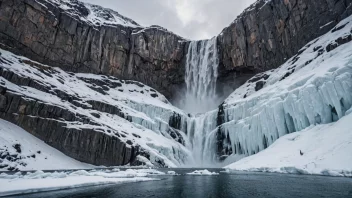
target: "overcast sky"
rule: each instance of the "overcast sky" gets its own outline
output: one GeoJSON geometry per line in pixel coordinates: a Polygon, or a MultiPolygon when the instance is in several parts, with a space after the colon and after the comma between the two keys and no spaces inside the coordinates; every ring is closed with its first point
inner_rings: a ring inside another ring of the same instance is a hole
{"type": "Polygon", "coordinates": [[[117,11],[123,15],[134,20],[141,25],[146,26],[155,25],[159,25],[179,35],[189,39],[207,39],[220,33],[223,28],[227,26],[248,6],[256,0],[80,0],[82,1],[100,5],[117,11]]]}

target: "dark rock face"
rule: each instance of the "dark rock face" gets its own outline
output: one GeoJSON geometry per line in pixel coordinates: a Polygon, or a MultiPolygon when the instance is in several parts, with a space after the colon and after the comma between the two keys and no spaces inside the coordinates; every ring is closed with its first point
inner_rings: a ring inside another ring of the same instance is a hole
{"type": "Polygon", "coordinates": [[[232,87],[236,88],[254,74],[276,68],[297,53],[298,50],[310,41],[324,34],[337,24],[341,20],[352,14],[352,0],[324,0],[318,1],[296,0],[272,0],[268,2],[264,0],[259,0],[245,11],[228,27],[224,29],[218,38],[218,43],[220,54],[220,75],[219,79],[220,83],[223,81],[233,83],[232,87]]]}
{"type": "Polygon", "coordinates": [[[59,150],[69,156],[80,161],[97,165],[105,165],[109,166],[118,165],[125,165],[131,161],[133,152],[133,147],[127,145],[121,141],[116,137],[108,135],[92,129],[81,129],[67,128],[65,121],[77,121],[85,123],[89,123],[89,120],[85,120],[84,116],[76,115],[62,108],[38,101],[22,99],[20,95],[5,92],[7,93],[0,95],[0,98],[5,101],[0,107],[0,117],[17,125],[44,141],[51,146],[59,150]]]}
{"type": "MultiPolygon", "coordinates": [[[[96,6],[91,7],[101,19],[109,21],[116,15],[132,25],[124,25],[104,23],[93,23],[82,20],[88,16],[90,11],[84,4],[77,1],[71,1],[72,7],[68,12],[56,5],[45,0],[2,0],[0,8],[0,42],[6,45],[11,51],[52,66],[57,66],[68,71],[110,75],[125,79],[130,79],[139,81],[155,88],[169,99],[173,98],[174,90],[184,84],[184,64],[189,42],[178,36],[158,26],[143,28],[134,21],[120,15],[116,12],[96,6]]],[[[218,37],[218,43],[220,63],[219,69],[218,90],[225,95],[231,92],[257,73],[277,67],[292,56],[309,41],[327,32],[341,20],[352,13],[351,0],[328,0],[316,1],[294,0],[272,0],[268,2],[259,0],[240,15],[229,27],[225,28],[218,37]]]]}
{"type": "MultiPolygon", "coordinates": [[[[67,13],[56,5],[43,0],[1,0],[0,13],[0,42],[8,46],[8,50],[25,56],[32,59],[52,66],[56,66],[68,71],[110,75],[126,79],[136,80],[154,87],[168,97],[172,96],[171,88],[183,81],[184,70],[182,62],[186,43],[184,39],[159,27],[155,26],[144,29],[130,19],[135,26],[131,26],[104,24],[95,25],[82,20],[69,12],[79,15],[86,16],[88,11],[84,4],[74,1],[75,7],[67,13]]],[[[97,7],[99,14],[107,20],[113,11],[97,7]]]]}
{"type": "MultiPolygon", "coordinates": [[[[111,130],[116,136],[104,133],[95,128],[80,129],[70,128],[67,127],[67,122],[77,122],[97,126],[101,125],[90,120],[87,116],[78,114],[52,104],[47,103],[26,97],[24,97],[19,93],[10,92],[4,87],[0,86],[0,118],[14,123],[45,142],[49,145],[59,150],[69,156],[80,161],[96,165],[104,165],[109,166],[124,165],[134,160],[135,156],[134,147],[123,142],[119,138],[119,134],[111,130]]],[[[3,70],[0,66],[0,76],[9,81],[18,85],[28,86],[42,91],[49,92],[47,87],[31,79],[20,76],[10,71],[3,70]]],[[[129,117],[120,112],[116,107],[97,101],[89,101],[92,105],[91,108],[102,112],[106,112],[119,115],[127,120],[129,117]]],[[[72,96],[60,93],[56,95],[63,100],[73,101],[72,96]]],[[[20,147],[15,145],[17,150],[20,151],[20,147]]]]}

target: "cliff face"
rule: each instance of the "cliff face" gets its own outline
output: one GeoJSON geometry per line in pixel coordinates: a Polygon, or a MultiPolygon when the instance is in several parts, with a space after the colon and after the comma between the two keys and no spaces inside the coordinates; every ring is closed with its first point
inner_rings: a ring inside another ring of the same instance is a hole
{"type": "MultiPolygon", "coordinates": [[[[49,145],[59,150],[69,156],[82,162],[98,165],[105,165],[109,166],[120,165],[124,165],[134,161],[137,154],[134,146],[126,144],[118,137],[103,133],[98,127],[102,125],[94,121],[86,115],[76,113],[69,109],[43,101],[37,98],[30,98],[24,95],[23,91],[17,92],[14,90],[9,90],[3,80],[0,78],[0,118],[11,122],[19,126],[40,139],[49,145]],[[71,128],[67,126],[69,122],[84,125],[94,125],[95,128],[71,128]]],[[[0,67],[0,77],[7,80],[17,85],[21,85],[30,87],[36,90],[48,91],[48,87],[34,80],[17,74],[0,67]]],[[[68,100],[74,102],[74,96],[63,94],[56,94],[63,101],[68,100]]],[[[101,107],[99,110],[104,111],[101,107]]]]}
{"type": "Polygon", "coordinates": [[[218,38],[220,57],[220,79],[223,83],[232,82],[234,88],[241,84],[250,76],[256,73],[265,71],[276,68],[295,54],[308,42],[324,34],[333,27],[341,20],[352,14],[352,0],[321,0],[317,1],[309,0],[260,0],[245,10],[230,26],[224,29],[218,38]]]}
{"type": "MultiPolygon", "coordinates": [[[[43,63],[62,68],[68,71],[110,75],[125,79],[136,80],[154,87],[169,98],[173,98],[174,89],[184,83],[184,65],[188,41],[160,27],[156,26],[145,28],[111,10],[96,6],[81,3],[77,1],[57,0],[0,0],[0,42],[10,47],[10,50],[43,63]]],[[[225,86],[235,89],[255,74],[264,71],[277,67],[293,55],[309,41],[325,33],[334,26],[342,19],[352,13],[351,0],[330,0],[316,1],[294,0],[259,0],[240,15],[229,27],[225,28],[218,37],[218,43],[220,62],[219,76],[220,88],[225,86]]]]}
{"type": "Polygon", "coordinates": [[[184,54],[185,39],[156,26],[147,28],[142,27],[133,21],[123,17],[114,11],[76,1],[46,0],[0,0],[0,42],[10,47],[10,50],[35,60],[52,66],[56,66],[68,71],[110,75],[139,81],[153,86],[169,97],[171,97],[170,87],[183,81],[183,70],[182,61],[184,54]]]}
{"type": "MultiPolygon", "coordinates": [[[[151,86],[163,93],[167,98],[172,98],[175,88],[184,83],[184,64],[187,51],[188,41],[160,27],[156,26],[145,28],[111,10],[71,0],[0,0],[0,42],[10,47],[10,50],[43,63],[62,68],[68,71],[110,75],[125,79],[136,80],[151,86]]],[[[220,88],[225,86],[235,89],[255,74],[264,71],[277,67],[293,55],[309,41],[325,33],[334,26],[342,19],[352,13],[351,0],[330,0],[316,1],[294,0],[259,0],[240,15],[229,27],[225,28],[218,37],[218,44],[220,61],[219,74],[220,88]]]]}

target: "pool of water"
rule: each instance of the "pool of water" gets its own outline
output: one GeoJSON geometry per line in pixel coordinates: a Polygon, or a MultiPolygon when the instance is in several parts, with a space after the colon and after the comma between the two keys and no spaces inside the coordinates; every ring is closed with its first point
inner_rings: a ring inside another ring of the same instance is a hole
{"type": "MultiPolygon", "coordinates": [[[[221,172],[221,169],[207,169],[211,171],[220,173],[219,175],[211,176],[194,176],[185,174],[194,171],[194,169],[172,169],[182,175],[176,176],[153,176],[161,179],[156,181],[133,183],[113,185],[82,188],[24,195],[19,196],[25,198],[46,198],[50,197],[61,198],[81,198],[92,197],[99,198],[132,197],[136,198],[140,197],[167,198],[178,198],[182,197],[201,198],[214,197],[218,198],[225,197],[304,197],[310,198],[319,197],[327,197],[331,198],[338,197],[352,197],[352,178],[346,178],[302,175],[255,173],[238,172],[229,174],[221,172]]],[[[171,169],[164,170],[160,171],[167,171],[171,169]]]]}

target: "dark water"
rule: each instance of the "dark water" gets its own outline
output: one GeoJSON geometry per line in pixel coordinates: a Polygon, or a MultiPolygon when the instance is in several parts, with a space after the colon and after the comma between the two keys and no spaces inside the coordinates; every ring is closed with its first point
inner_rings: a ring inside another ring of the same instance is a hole
{"type": "MultiPolygon", "coordinates": [[[[45,198],[49,197],[58,198],[85,198],[89,197],[102,198],[130,198],[146,197],[161,198],[178,198],[183,197],[198,198],[217,197],[215,198],[228,197],[305,197],[309,198],[322,197],[336,198],[341,197],[352,197],[352,178],[346,178],[298,175],[278,174],[254,173],[232,173],[234,174],[221,173],[216,176],[191,176],[183,174],[193,171],[189,169],[175,169],[177,173],[182,174],[181,176],[155,176],[161,181],[156,181],[133,183],[103,186],[91,187],[68,190],[22,195],[19,197],[28,198],[45,198]]],[[[210,170],[220,172],[219,168],[210,170]]]]}

